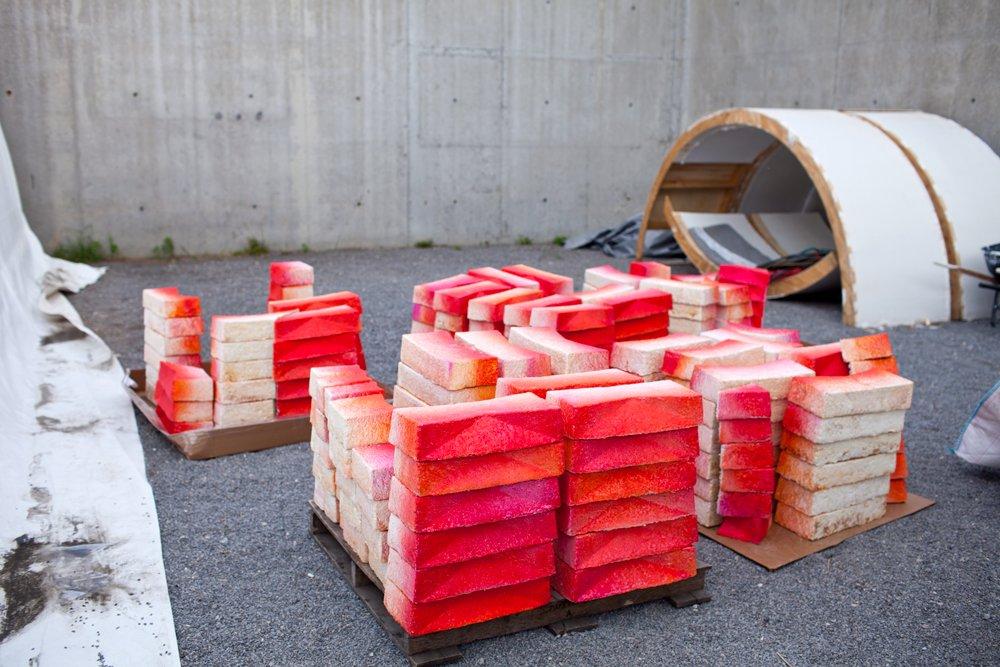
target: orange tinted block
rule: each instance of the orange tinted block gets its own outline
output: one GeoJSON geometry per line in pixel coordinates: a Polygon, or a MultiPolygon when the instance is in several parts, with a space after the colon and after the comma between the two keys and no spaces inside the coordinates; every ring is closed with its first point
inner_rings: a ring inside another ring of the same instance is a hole
{"type": "Polygon", "coordinates": [[[675,551],[613,563],[593,568],[575,569],[557,559],[553,587],[564,597],[574,602],[582,602],[607,597],[641,589],[665,585],[693,577],[697,570],[694,546],[675,551]]]}
{"type": "Polygon", "coordinates": [[[563,501],[566,505],[574,505],[689,489],[693,488],[696,475],[694,463],[689,461],[675,461],[677,462],[643,465],[592,473],[565,473],[560,479],[563,501]]]}

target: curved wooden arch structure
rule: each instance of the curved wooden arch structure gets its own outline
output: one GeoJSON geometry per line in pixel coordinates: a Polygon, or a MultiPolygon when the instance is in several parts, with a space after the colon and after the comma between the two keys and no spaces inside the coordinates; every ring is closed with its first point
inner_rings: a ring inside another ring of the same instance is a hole
{"type": "MultiPolygon", "coordinates": [[[[958,125],[927,114],[910,113],[897,116],[918,116],[924,121],[920,132],[894,122],[895,112],[859,115],[831,110],[736,108],[713,113],[695,122],[671,147],[650,189],[637,249],[643,248],[646,228],[671,229],[690,260],[704,273],[718,266],[682,218],[691,213],[743,213],[756,228],[753,214],[813,212],[823,221],[833,242],[832,252],[799,273],[775,280],[768,295],[781,297],[837,283],[839,273],[845,323],[860,326],[916,323],[978,313],[978,306],[955,309],[952,304],[962,296],[951,287],[949,273],[934,265],[956,258],[970,261],[956,249],[959,236],[967,248],[991,242],[981,237],[983,215],[997,210],[978,199],[973,207],[979,214],[966,214],[961,223],[949,216],[954,238],[946,244],[940,192],[928,191],[928,184],[956,180],[943,174],[953,167],[939,157],[918,159],[923,153],[937,150],[927,136],[931,124],[949,123],[978,141],[977,163],[989,162],[981,149],[997,160],[988,147],[958,125]],[[910,147],[909,155],[898,142],[910,147]]],[[[955,184],[948,185],[949,199],[969,200],[955,184]]],[[[994,196],[1000,181],[986,180],[994,185],[980,188],[994,196]]],[[[773,236],[758,229],[763,240],[773,245],[773,236]]],[[[953,150],[954,154],[969,153],[970,148],[953,150]]],[[[955,204],[949,203],[942,208],[950,212],[955,204]]]]}

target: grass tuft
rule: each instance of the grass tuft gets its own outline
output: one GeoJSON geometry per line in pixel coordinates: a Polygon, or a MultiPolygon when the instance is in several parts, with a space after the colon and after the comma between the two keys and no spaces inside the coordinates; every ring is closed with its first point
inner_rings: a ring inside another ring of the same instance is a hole
{"type": "Polygon", "coordinates": [[[265,242],[255,237],[250,237],[243,248],[235,252],[234,255],[239,256],[257,256],[264,255],[269,253],[269,249],[265,242]]]}

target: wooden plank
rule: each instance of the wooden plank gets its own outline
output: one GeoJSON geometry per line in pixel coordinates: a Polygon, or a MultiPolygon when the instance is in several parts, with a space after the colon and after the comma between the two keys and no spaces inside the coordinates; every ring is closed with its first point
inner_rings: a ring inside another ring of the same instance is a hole
{"type": "Polygon", "coordinates": [[[661,185],[662,190],[672,190],[714,188],[730,189],[739,187],[750,165],[742,163],[683,163],[673,165],[666,175],[661,185]]]}

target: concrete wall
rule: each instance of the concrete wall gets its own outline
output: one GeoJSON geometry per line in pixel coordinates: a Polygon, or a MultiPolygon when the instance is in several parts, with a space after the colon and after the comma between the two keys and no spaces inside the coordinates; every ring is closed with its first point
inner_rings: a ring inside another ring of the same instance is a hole
{"type": "Polygon", "coordinates": [[[427,0],[308,2],[289,0],[75,0],[10,0],[0,5],[0,120],[10,145],[28,218],[48,248],[86,228],[98,239],[112,235],[124,254],[144,256],[166,235],[190,253],[233,251],[254,235],[277,249],[405,245],[428,238],[440,243],[500,242],[524,235],[536,240],[611,225],[641,210],[649,185],[672,138],[697,116],[723,106],[915,107],[955,118],[999,148],[1000,130],[992,121],[1000,110],[1000,2],[705,1],[613,0],[427,0]]]}

